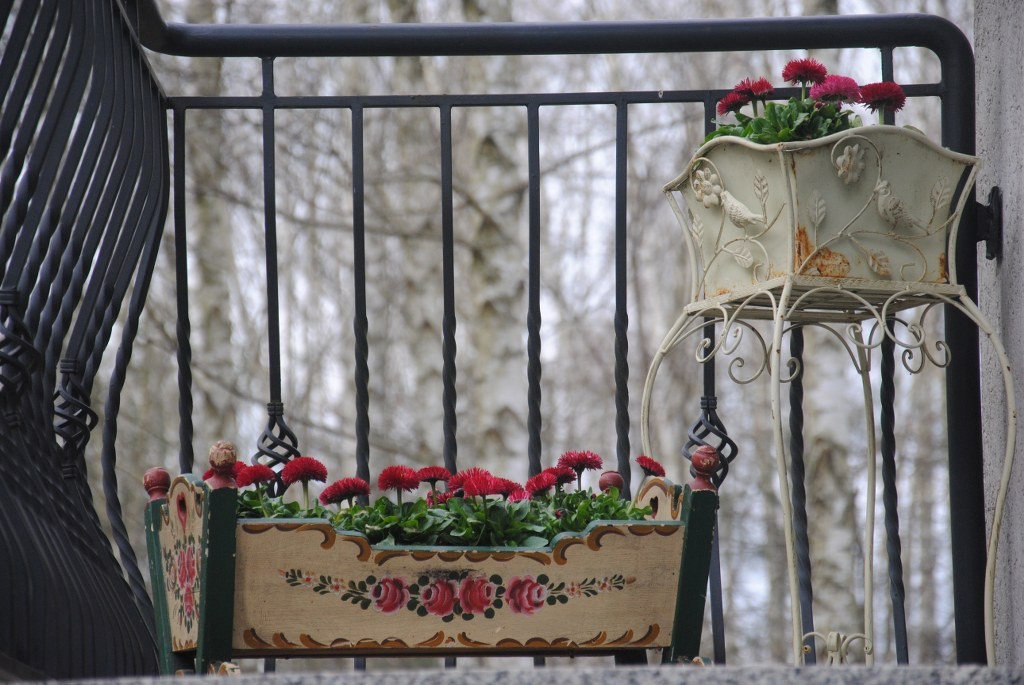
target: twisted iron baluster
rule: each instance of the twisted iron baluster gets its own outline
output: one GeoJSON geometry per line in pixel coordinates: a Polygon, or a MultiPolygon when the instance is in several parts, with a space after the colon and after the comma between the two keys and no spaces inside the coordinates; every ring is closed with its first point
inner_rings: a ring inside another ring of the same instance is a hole
{"type": "MultiPolygon", "coordinates": [[[[905,606],[905,595],[899,526],[898,497],[896,484],[894,394],[895,344],[891,335],[886,335],[881,346],[880,420],[884,517],[889,580],[893,617],[894,638],[898,664],[908,664],[909,660],[905,606]]],[[[887,329],[892,330],[892,320],[886,322],[887,329]]]]}
{"type": "MultiPolygon", "coordinates": [[[[791,496],[794,513],[794,528],[802,626],[805,634],[814,632],[813,611],[813,595],[806,500],[804,451],[803,374],[804,332],[798,327],[790,330],[790,355],[798,366],[789,388],[790,412],[789,418],[791,461],[791,496]]],[[[816,663],[813,636],[805,639],[805,647],[811,647],[805,653],[805,663],[816,663]]]]}

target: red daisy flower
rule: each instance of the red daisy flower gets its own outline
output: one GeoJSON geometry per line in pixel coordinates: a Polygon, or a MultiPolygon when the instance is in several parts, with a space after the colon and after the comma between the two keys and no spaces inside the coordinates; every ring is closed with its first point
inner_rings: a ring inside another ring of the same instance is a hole
{"type": "Polygon", "coordinates": [[[873,112],[881,110],[887,112],[896,112],[902,109],[906,101],[906,95],[902,87],[893,82],[879,82],[862,86],[860,90],[860,102],[864,104],[873,112]]]}
{"type": "Polygon", "coordinates": [[[567,451],[561,455],[557,463],[557,467],[572,469],[577,475],[581,475],[584,470],[596,470],[602,468],[603,464],[601,457],[590,451],[567,451]]]}
{"type": "Polygon", "coordinates": [[[802,84],[812,84],[816,85],[824,82],[828,74],[825,66],[817,60],[810,58],[804,58],[802,59],[795,59],[786,64],[782,72],[782,78],[786,81],[793,85],[802,84]]]}
{"type": "Polygon", "coordinates": [[[734,88],[734,92],[740,95],[753,99],[763,99],[774,92],[774,88],[768,79],[762,77],[757,79],[746,78],[739,82],[734,88]]]}
{"type": "Polygon", "coordinates": [[[404,465],[393,465],[383,469],[378,478],[378,488],[383,491],[393,490],[400,491],[412,491],[417,489],[420,483],[420,479],[416,470],[404,465]]]}
{"type": "Polygon", "coordinates": [[[566,484],[572,483],[576,478],[576,473],[572,468],[566,467],[556,466],[545,469],[544,473],[550,473],[555,479],[555,484],[558,488],[566,484]]]}
{"type": "Polygon", "coordinates": [[[236,478],[238,487],[246,487],[250,485],[268,483],[273,482],[277,477],[274,471],[268,466],[261,464],[255,464],[250,466],[246,466],[237,473],[236,478]]]}
{"type": "Polygon", "coordinates": [[[645,455],[641,455],[636,458],[636,462],[642,469],[647,476],[665,477],[665,471],[662,465],[655,460],[645,455]]]}
{"type": "MultiPolygon", "coordinates": [[[[532,477],[526,481],[525,488],[526,492],[533,496],[545,495],[556,485],[558,480],[552,470],[548,469],[532,477]]],[[[575,478],[575,474],[570,471],[570,478],[568,482],[570,482],[575,478]]]]}
{"type": "Polygon", "coordinates": [[[730,112],[737,112],[751,100],[748,97],[732,91],[718,102],[716,110],[719,116],[723,116],[730,112]]]}
{"type": "Polygon", "coordinates": [[[508,478],[495,478],[494,486],[495,494],[499,494],[507,498],[515,491],[524,489],[522,485],[509,479],[508,478]]]}
{"type": "Polygon", "coordinates": [[[479,469],[480,473],[474,473],[467,476],[462,483],[462,489],[466,497],[484,496],[500,494],[500,482],[501,480],[483,469],[479,469]]]}
{"type": "Polygon", "coordinates": [[[438,466],[429,466],[420,469],[417,473],[417,477],[419,481],[429,483],[432,489],[435,488],[437,481],[447,481],[451,478],[451,474],[446,467],[438,466]]]}
{"type": "Polygon", "coordinates": [[[281,471],[281,480],[287,487],[296,482],[307,483],[312,480],[325,483],[327,476],[327,470],[325,465],[317,459],[307,456],[301,456],[290,460],[281,471]]]}
{"type": "Polygon", "coordinates": [[[454,496],[454,492],[450,491],[444,492],[432,491],[427,493],[426,500],[427,505],[431,507],[440,506],[444,505],[446,502],[454,496]]]}
{"type": "Polygon", "coordinates": [[[603,464],[601,457],[594,453],[589,451],[569,451],[562,454],[557,463],[557,467],[570,468],[576,473],[577,489],[582,488],[582,475],[584,470],[596,470],[601,468],[603,464]]]}
{"type": "Polygon", "coordinates": [[[854,79],[844,76],[828,75],[823,82],[812,87],[810,91],[810,97],[815,100],[840,104],[844,102],[858,102],[860,95],[859,87],[854,79]]]}
{"type": "Polygon", "coordinates": [[[472,467],[458,472],[449,478],[447,482],[448,490],[453,492],[464,488],[465,481],[470,478],[476,476],[480,476],[483,474],[493,477],[488,470],[477,467],[472,467]]]}
{"type": "Polygon", "coordinates": [[[320,502],[324,505],[333,504],[337,504],[344,500],[351,506],[353,498],[357,496],[368,496],[370,493],[370,486],[364,479],[352,477],[338,480],[326,487],[319,497],[320,502]]]}
{"type": "Polygon", "coordinates": [[[513,502],[532,499],[530,493],[524,488],[521,487],[508,494],[507,498],[506,498],[508,502],[513,502]]]}

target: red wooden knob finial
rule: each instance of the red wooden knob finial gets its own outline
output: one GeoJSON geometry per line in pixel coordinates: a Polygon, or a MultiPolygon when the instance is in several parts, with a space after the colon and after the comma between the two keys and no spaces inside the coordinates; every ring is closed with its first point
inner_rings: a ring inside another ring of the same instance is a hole
{"type": "Polygon", "coordinates": [[[159,467],[152,467],[145,472],[143,478],[143,484],[151,502],[163,499],[166,499],[171,480],[169,472],[165,468],[159,467]]]}
{"type": "Polygon", "coordinates": [[[712,477],[720,465],[720,457],[718,451],[711,446],[703,445],[697,449],[691,457],[691,463],[696,473],[690,484],[691,490],[695,491],[702,490],[709,490],[716,491],[717,489],[713,482],[712,477]]]}

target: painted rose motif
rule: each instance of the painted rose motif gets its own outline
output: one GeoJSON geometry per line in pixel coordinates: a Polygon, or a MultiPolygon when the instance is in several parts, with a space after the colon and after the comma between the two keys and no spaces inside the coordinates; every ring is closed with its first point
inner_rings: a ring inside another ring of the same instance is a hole
{"type": "Polygon", "coordinates": [[[167,583],[168,599],[172,615],[176,615],[179,625],[190,631],[197,616],[196,597],[198,590],[198,564],[199,560],[197,542],[194,536],[190,535],[183,539],[175,539],[173,550],[164,550],[163,556],[164,576],[167,583]]]}
{"type": "Polygon", "coordinates": [[[192,617],[196,615],[195,607],[194,594],[191,587],[187,587],[184,592],[183,599],[183,607],[184,615],[187,621],[191,622],[192,617]]]}
{"type": "Polygon", "coordinates": [[[429,614],[443,617],[452,614],[454,609],[458,591],[458,584],[453,580],[437,578],[420,591],[420,602],[429,614]]]}
{"type": "Polygon", "coordinates": [[[192,586],[197,581],[196,561],[196,551],[195,547],[190,545],[185,549],[185,585],[192,586]]]}
{"type": "Polygon", "coordinates": [[[177,576],[177,583],[180,589],[188,585],[186,572],[185,551],[180,549],[177,556],[176,566],[177,576]]]}
{"type": "Polygon", "coordinates": [[[547,597],[547,587],[539,582],[532,576],[511,577],[506,592],[506,598],[511,612],[532,615],[543,606],[547,597]]]}
{"type": "Polygon", "coordinates": [[[298,569],[277,571],[288,585],[310,589],[321,595],[332,595],[365,611],[372,607],[385,614],[396,614],[404,608],[421,617],[433,616],[447,623],[459,618],[467,622],[479,616],[486,620],[495,618],[498,611],[507,607],[513,613],[531,616],[545,606],[554,606],[604,593],[623,590],[636,579],[619,574],[603,577],[591,577],[576,581],[553,581],[545,574],[512,577],[506,584],[500,575],[485,576],[469,570],[458,570],[432,575],[421,575],[415,578],[387,577],[380,579],[370,574],[360,581],[298,569]]]}
{"type": "Polygon", "coordinates": [[[495,600],[497,587],[487,579],[482,576],[469,576],[462,580],[459,590],[459,598],[463,613],[470,614],[481,614],[491,607],[495,600]]]}
{"type": "Polygon", "coordinates": [[[381,579],[372,588],[369,593],[376,609],[385,614],[392,614],[397,612],[409,602],[410,596],[409,588],[405,581],[400,578],[386,577],[381,579]]]}

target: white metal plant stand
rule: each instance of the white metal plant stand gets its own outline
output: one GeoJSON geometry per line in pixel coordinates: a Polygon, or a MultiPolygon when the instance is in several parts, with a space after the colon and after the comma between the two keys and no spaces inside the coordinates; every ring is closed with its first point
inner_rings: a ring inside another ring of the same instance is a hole
{"type": "Polygon", "coordinates": [[[928,338],[927,318],[942,304],[956,309],[976,325],[993,346],[1002,366],[1007,409],[1007,440],[988,548],[984,610],[988,660],[994,664],[993,592],[998,542],[1016,440],[1016,410],[1012,376],[1001,340],[956,279],[954,257],[957,225],[975,176],[977,159],[945,150],[918,133],[889,126],[859,128],[815,141],[765,146],[730,137],[717,138],[701,148],[681,175],[664,187],[665,192],[690,241],[693,295],[654,356],[645,384],[641,409],[642,443],[646,454],[653,454],[649,432],[652,388],[661,362],[676,346],[692,338],[698,363],[720,355],[729,358],[727,373],[734,382],[750,383],[768,373],[775,456],[782,505],[791,610],[793,661],[802,664],[805,638],[816,636],[830,644],[830,662],[843,662],[852,641],[861,640],[868,664],[873,660],[872,601],[865,601],[863,632],[846,635],[802,632],[788,461],[783,436],[781,386],[800,372],[799,361],[783,356],[782,338],[796,326],[811,326],[829,331],[841,342],[862,382],[867,428],[868,471],[863,579],[865,598],[872,597],[876,453],[874,416],[870,374],[872,353],[887,337],[899,351],[904,368],[915,374],[929,362],[943,368],[952,360],[944,340],[928,338]],[[751,341],[757,358],[737,354],[741,340],[751,341]],[[710,322],[719,328],[714,344],[703,332],[710,322]],[[772,322],[764,335],[752,321],[772,322]],[[686,201],[685,212],[675,198],[678,194],[686,201]]]}

